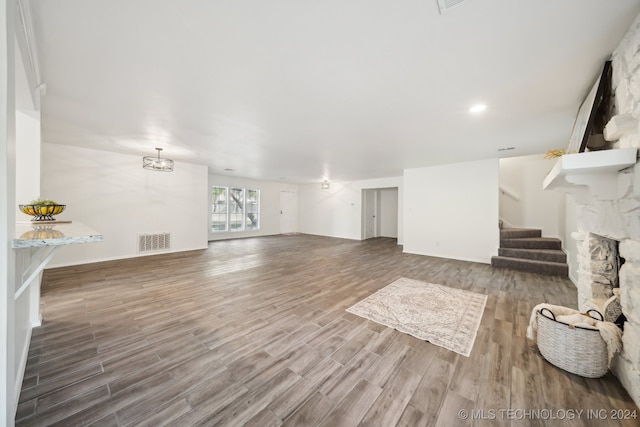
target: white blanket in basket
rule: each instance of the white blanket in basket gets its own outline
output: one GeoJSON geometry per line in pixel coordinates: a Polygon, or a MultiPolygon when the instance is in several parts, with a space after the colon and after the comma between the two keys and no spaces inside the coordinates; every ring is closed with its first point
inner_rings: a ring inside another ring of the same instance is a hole
{"type": "Polygon", "coordinates": [[[602,321],[595,319],[580,313],[579,311],[565,307],[543,303],[535,306],[532,311],[528,328],[527,329],[527,338],[536,342],[537,334],[537,318],[536,313],[541,310],[546,308],[552,312],[558,322],[565,323],[571,327],[581,327],[599,330],[600,334],[607,346],[609,363],[615,353],[621,349],[621,331],[614,323],[602,321]]]}

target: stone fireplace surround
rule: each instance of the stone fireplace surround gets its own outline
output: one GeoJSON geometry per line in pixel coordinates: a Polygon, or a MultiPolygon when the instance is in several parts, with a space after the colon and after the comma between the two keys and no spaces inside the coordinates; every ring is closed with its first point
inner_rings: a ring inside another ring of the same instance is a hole
{"type": "Polygon", "coordinates": [[[613,148],[608,150],[566,155],[561,158],[545,180],[544,189],[556,189],[573,195],[577,208],[577,232],[571,233],[578,246],[578,306],[582,312],[595,306],[602,309],[604,303],[614,295],[619,295],[622,312],[626,318],[623,335],[623,350],[612,360],[612,370],[638,406],[640,406],[640,164],[637,160],[637,150],[640,145],[640,16],[638,16],[612,55],[612,84],[615,96],[615,114],[604,130],[605,139],[613,143],[613,148]]]}

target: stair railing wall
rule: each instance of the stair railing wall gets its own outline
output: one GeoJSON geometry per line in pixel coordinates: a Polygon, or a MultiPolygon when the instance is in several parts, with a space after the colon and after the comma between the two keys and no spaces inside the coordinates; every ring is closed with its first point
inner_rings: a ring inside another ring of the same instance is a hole
{"type": "Polygon", "coordinates": [[[500,186],[499,189],[499,215],[504,227],[517,227],[523,225],[523,204],[520,196],[515,192],[500,186]]]}

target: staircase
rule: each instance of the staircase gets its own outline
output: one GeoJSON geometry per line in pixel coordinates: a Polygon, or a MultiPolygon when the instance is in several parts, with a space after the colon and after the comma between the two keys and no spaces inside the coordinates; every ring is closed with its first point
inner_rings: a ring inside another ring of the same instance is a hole
{"type": "Polygon", "coordinates": [[[554,238],[541,238],[541,230],[536,229],[502,228],[500,232],[500,242],[499,255],[491,258],[491,266],[499,268],[508,268],[516,270],[541,274],[568,277],[568,266],[566,262],[566,255],[561,248],[561,240],[554,238]]]}

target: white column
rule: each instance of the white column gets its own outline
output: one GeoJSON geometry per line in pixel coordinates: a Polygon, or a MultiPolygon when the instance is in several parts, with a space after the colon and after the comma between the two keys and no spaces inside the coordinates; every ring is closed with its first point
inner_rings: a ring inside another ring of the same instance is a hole
{"type": "Polygon", "coordinates": [[[0,0],[0,28],[4,29],[0,34],[0,169],[0,232],[0,373],[0,424],[13,427],[17,397],[15,391],[14,331],[15,258],[11,245],[15,230],[15,95],[14,78],[15,60],[14,54],[15,48],[14,23],[15,17],[15,0],[0,0]]]}

